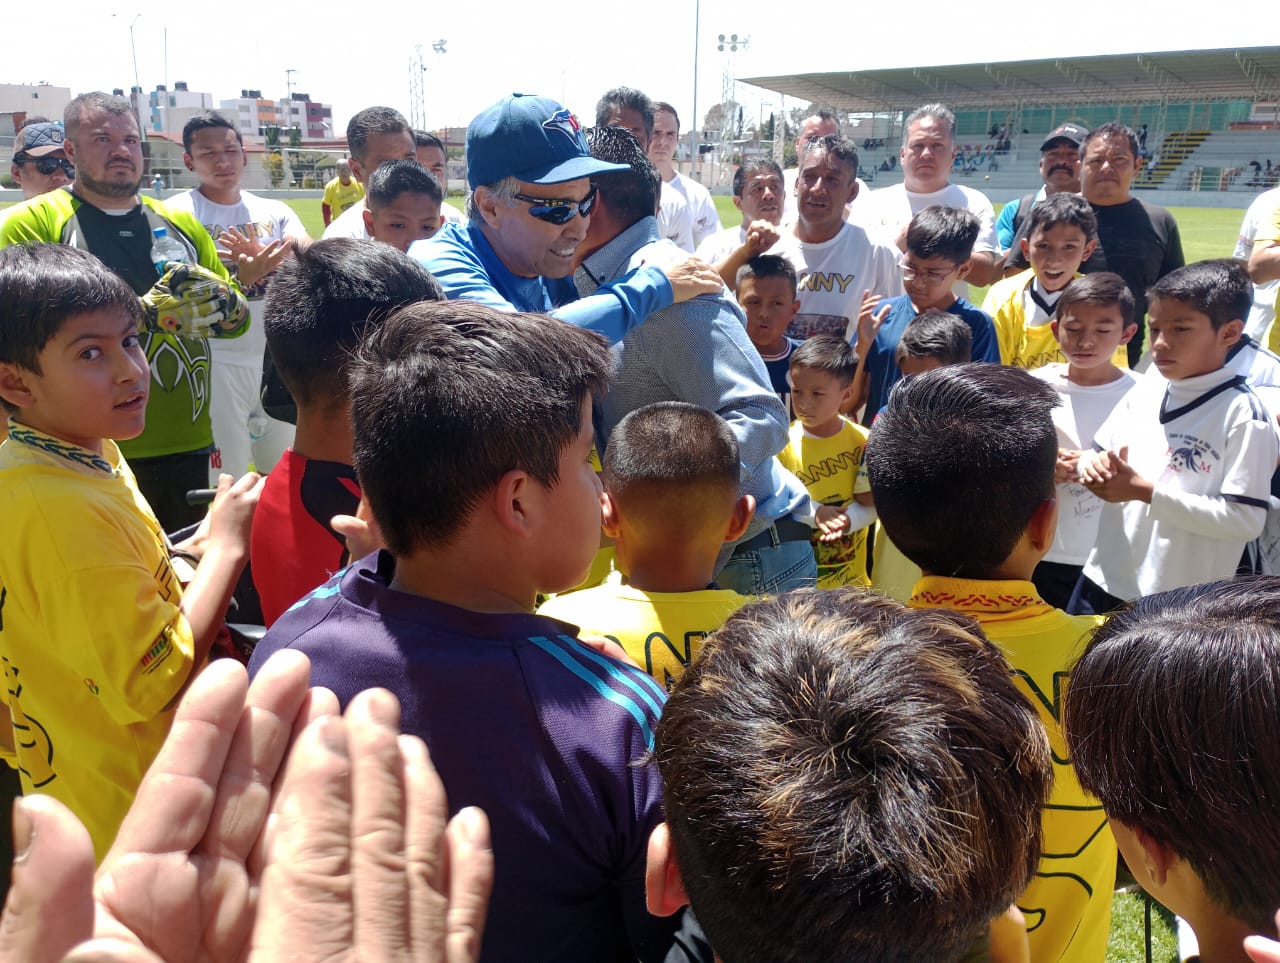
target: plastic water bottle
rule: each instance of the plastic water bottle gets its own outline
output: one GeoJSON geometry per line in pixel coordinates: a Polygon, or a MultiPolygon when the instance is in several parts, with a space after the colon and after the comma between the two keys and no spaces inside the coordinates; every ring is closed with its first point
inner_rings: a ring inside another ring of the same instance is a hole
{"type": "Polygon", "coordinates": [[[153,229],[153,241],[151,249],[151,259],[156,268],[158,275],[164,275],[168,262],[185,262],[189,260],[188,250],[178,241],[168,235],[167,227],[161,226],[153,229]]]}

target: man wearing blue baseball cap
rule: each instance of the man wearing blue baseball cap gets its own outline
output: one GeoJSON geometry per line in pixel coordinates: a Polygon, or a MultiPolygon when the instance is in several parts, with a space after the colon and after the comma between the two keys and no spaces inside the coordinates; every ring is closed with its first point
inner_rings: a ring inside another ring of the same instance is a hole
{"type": "Polygon", "coordinates": [[[468,127],[466,151],[470,191],[465,224],[449,224],[430,239],[416,242],[409,252],[437,278],[449,299],[473,300],[503,311],[543,312],[602,334],[614,344],[653,312],[701,294],[719,292],[722,281],[707,264],[692,258],[644,265],[580,300],[570,278],[597,195],[590,176],[620,168],[592,157],[576,116],[552,99],[517,93],[506,97],[478,115],[468,127]]]}

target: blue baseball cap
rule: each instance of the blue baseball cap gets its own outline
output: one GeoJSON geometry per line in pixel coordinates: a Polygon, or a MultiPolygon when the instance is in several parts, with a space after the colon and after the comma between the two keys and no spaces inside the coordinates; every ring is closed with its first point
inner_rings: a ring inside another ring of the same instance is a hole
{"type": "Polygon", "coordinates": [[[630,170],[629,165],[608,163],[592,157],[580,124],[569,110],[550,98],[514,93],[481,112],[468,126],[465,149],[469,183],[472,189],[511,177],[533,184],[557,184],[605,172],[630,170]]]}

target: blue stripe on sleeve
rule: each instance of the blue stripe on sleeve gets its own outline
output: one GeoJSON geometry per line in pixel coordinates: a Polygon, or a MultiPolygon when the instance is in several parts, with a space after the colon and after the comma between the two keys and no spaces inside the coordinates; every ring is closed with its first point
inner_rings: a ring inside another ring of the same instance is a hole
{"type": "Polygon", "coordinates": [[[660,714],[667,695],[652,677],[640,670],[629,672],[622,668],[614,661],[603,656],[573,637],[561,635],[559,640],[581,656],[597,664],[610,676],[640,696],[656,716],[660,714]]]}
{"type": "Polygon", "coordinates": [[[648,717],[636,701],[612,688],[573,658],[565,649],[546,637],[530,637],[529,641],[544,651],[570,671],[591,686],[599,695],[628,712],[640,726],[645,742],[646,749],[651,750],[654,744],[654,733],[648,717]]]}

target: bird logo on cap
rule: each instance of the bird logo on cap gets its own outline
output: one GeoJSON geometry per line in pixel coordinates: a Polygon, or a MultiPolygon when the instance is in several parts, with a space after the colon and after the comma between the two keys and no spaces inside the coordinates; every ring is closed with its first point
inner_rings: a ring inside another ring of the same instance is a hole
{"type": "Polygon", "coordinates": [[[562,107],[542,124],[543,129],[558,131],[566,136],[570,141],[577,144],[582,135],[580,125],[576,117],[566,108],[562,107]]]}

